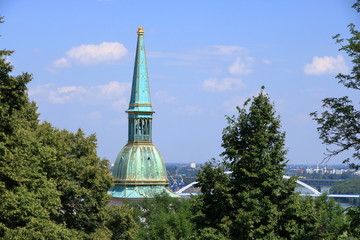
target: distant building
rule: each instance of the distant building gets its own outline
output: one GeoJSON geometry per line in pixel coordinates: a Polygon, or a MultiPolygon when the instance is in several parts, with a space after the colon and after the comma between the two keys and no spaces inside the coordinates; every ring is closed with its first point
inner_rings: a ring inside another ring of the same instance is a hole
{"type": "Polygon", "coordinates": [[[142,27],[138,27],[138,37],[133,78],[130,102],[127,112],[128,116],[128,142],[122,149],[118,155],[113,170],[114,182],[115,186],[108,191],[112,195],[111,204],[114,205],[121,204],[122,200],[137,200],[145,198],[152,198],[157,194],[165,193],[173,197],[178,197],[167,188],[169,184],[167,177],[166,168],[163,160],[159,152],[152,142],[152,115],[154,112],[150,98],[150,92],[145,52],[144,37],[144,31],[142,27]]]}
{"type": "Polygon", "coordinates": [[[195,169],[196,167],[196,163],[195,162],[191,162],[190,164],[190,168],[191,168],[195,169]]]}

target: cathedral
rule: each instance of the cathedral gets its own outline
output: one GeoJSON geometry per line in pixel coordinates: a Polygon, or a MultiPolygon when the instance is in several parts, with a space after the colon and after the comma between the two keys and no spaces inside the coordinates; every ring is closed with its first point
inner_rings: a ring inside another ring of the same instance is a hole
{"type": "Polygon", "coordinates": [[[167,177],[166,167],[159,151],[152,143],[152,116],[154,112],[151,102],[144,41],[144,29],[139,27],[137,33],[138,35],[131,94],[128,110],[126,112],[128,115],[128,142],[122,149],[118,155],[113,169],[114,183],[115,186],[108,191],[112,196],[111,203],[115,204],[124,200],[139,200],[145,198],[152,198],[157,194],[166,194],[172,197],[178,197],[167,188],[169,183],[167,177]]]}

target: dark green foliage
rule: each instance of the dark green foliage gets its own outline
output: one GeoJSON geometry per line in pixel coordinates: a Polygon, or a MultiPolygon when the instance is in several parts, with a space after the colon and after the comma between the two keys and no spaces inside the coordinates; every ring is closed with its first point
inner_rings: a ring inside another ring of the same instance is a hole
{"type": "Polygon", "coordinates": [[[138,225],[135,220],[133,216],[135,210],[127,205],[121,206],[112,206],[107,208],[107,215],[105,225],[112,233],[111,240],[136,240],[136,237],[138,229],[138,225]]]}
{"type": "Polygon", "coordinates": [[[109,175],[109,171],[107,167],[108,161],[99,159],[96,154],[96,139],[94,135],[85,137],[81,129],[75,134],[69,132],[65,130],[60,131],[54,128],[48,123],[45,122],[39,126],[37,133],[37,139],[46,146],[46,151],[39,152],[42,170],[46,175],[48,179],[52,179],[56,182],[57,188],[61,193],[60,197],[61,205],[58,215],[53,218],[58,222],[65,223],[67,227],[83,231],[87,233],[93,232],[99,227],[103,220],[103,214],[104,208],[108,202],[107,189],[112,185],[112,179],[109,175]]]}
{"type": "Polygon", "coordinates": [[[337,174],[325,173],[325,174],[313,172],[314,173],[304,173],[298,175],[302,176],[307,179],[319,179],[332,180],[336,180],[340,181],[343,180],[356,179],[360,179],[360,175],[353,174],[355,173],[351,171],[347,171],[349,172],[344,172],[341,174],[337,174]]]}
{"type": "Polygon", "coordinates": [[[197,235],[190,239],[193,240],[227,240],[230,238],[228,238],[222,233],[217,229],[209,227],[206,228],[198,229],[197,235]]]}
{"type": "Polygon", "coordinates": [[[165,239],[170,240],[179,240],[190,239],[194,231],[194,227],[191,221],[191,217],[190,204],[189,200],[183,200],[170,197],[166,195],[159,195],[152,199],[147,199],[131,204],[135,209],[135,216],[140,226],[139,234],[136,239],[157,240],[161,240],[165,239]]]}
{"type": "Polygon", "coordinates": [[[332,186],[330,190],[330,193],[339,194],[360,194],[360,179],[353,179],[351,180],[347,180],[341,181],[332,186]]]}
{"type": "Polygon", "coordinates": [[[299,212],[301,208],[298,195],[292,193],[295,187],[294,179],[284,180],[283,173],[286,162],[285,155],[284,141],[285,135],[279,130],[280,122],[268,97],[265,93],[261,92],[258,96],[254,97],[249,107],[250,99],[245,103],[243,108],[238,108],[239,113],[237,117],[228,117],[229,126],[223,130],[224,163],[209,162],[205,164],[198,176],[199,186],[202,192],[193,208],[196,223],[198,228],[213,228],[232,239],[279,239],[297,235],[301,232],[295,224],[291,225],[292,221],[296,221],[301,218],[299,212]],[[230,175],[224,174],[224,167],[232,171],[230,175]]]}
{"type": "MultiPolygon", "coordinates": [[[[335,150],[329,149],[325,160],[346,151],[352,151],[352,160],[346,158],[343,162],[353,162],[349,165],[357,169],[360,165],[355,162],[360,160],[360,112],[357,103],[353,104],[352,100],[347,96],[339,98],[324,98],[322,107],[326,109],[323,113],[319,114],[315,112],[311,114],[320,126],[318,130],[320,137],[325,144],[333,146],[337,146],[335,150]]],[[[349,29],[351,36],[349,39],[343,40],[338,33],[334,38],[341,46],[340,51],[344,51],[348,56],[352,58],[353,67],[350,74],[338,74],[336,78],[339,79],[339,83],[343,84],[346,87],[355,90],[360,90],[360,32],[356,30],[354,24],[349,24],[349,29]]],[[[360,1],[359,0],[352,6],[360,13],[360,1]]]]}
{"type": "Polygon", "coordinates": [[[198,182],[202,193],[193,202],[192,208],[197,229],[197,239],[292,239],[296,240],[339,239],[346,236],[348,229],[348,222],[339,204],[323,196],[315,200],[311,198],[302,198],[294,192],[295,184],[295,179],[283,179],[284,168],[286,163],[284,143],[285,135],[280,130],[280,120],[275,114],[274,108],[266,94],[262,92],[257,96],[246,102],[243,108],[238,108],[239,113],[237,117],[228,117],[229,126],[225,128],[223,133],[224,161],[220,162],[213,160],[204,165],[198,175],[198,182]],[[231,174],[224,173],[225,170],[230,170],[231,174]]]}
{"type": "MultiPolygon", "coordinates": [[[[348,151],[352,151],[352,159],[347,158],[343,161],[350,163],[351,167],[358,169],[360,165],[358,162],[360,159],[360,111],[357,105],[347,96],[340,98],[325,98],[323,101],[323,106],[326,110],[320,114],[316,112],[312,113],[311,114],[320,126],[318,130],[320,137],[325,144],[333,146],[337,146],[335,150],[328,150],[328,154],[324,160],[328,159],[343,152],[348,151]]],[[[350,74],[338,74],[336,78],[346,87],[356,91],[360,90],[360,32],[356,30],[354,24],[349,24],[348,28],[351,35],[349,39],[342,39],[339,33],[334,37],[337,43],[341,45],[339,51],[343,51],[352,59],[353,67],[350,74]]],[[[359,226],[353,223],[359,223],[359,217],[360,207],[350,209],[348,215],[350,218],[350,233],[354,236],[360,236],[359,226]]],[[[359,14],[360,11],[360,1],[357,0],[353,7],[359,14]]]]}
{"type": "Polygon", "coordinates": [[[76,237],[64,225],[55,223],[51,218],[56,216],[60,213],[57,209],[60,205],[60,193],[56,186],[56,182],[48,178],[43,174],[41,162],[38,157],[38,153],[43,152],[46,147],[37,141],[36,134],[38,127],[38,122],[35,104],[28,101],[26,84],[31,80],[31,76],[27,73],[14,77],[9,75],[13,68],[9,63],[5,61],[5,56],[10,55],[10,51],[2,51],[0,55],[0,203],[0,236],[9,239],[45,239],[39,236],[48,236],[49,238],[60,239],[71,236],[76,237]]]}
{"type": "Polygon", "coordinates": [[[355,237],[359,237],[360,235],[360,207],[352,207],[347,209],[347,215],[349,218],[350,223],[349,230],[349,235],[355,237]]]}
{"type": "MultiPolygon", "coordinates": [[[[211,228],[224,230],[229,223],[227,217],[229,213],[233,210],[232,205],[232,194],[230,193],[231,187],[230,179],[228,175],[224,173],[224,166],[219,163],[214,159],[213,160],[205,163],[198,175],[198,184],[201,188],[201,195],[198,196],[193,206],[193,211],[195,215],[194,220],[198,228],[211,228]]],[[[211,230],[204,231],[206,232],[211,230]]]]}
{"type": "Polygon", "coordinates": [[[348,225],[347,220],[342,208],[339,204],[335,202],[333,198],[327,198],[325,194],[324,196],[317,197],[314,202],[315,204],[315,215],[317,219],[316,223],[314,226],[314,230],[316,230],[312,239],[339,239],[340,236],[345,235],[348,225]]]}
{"type": "MultiPolygon", "coordinates": [[[[75,133],[71,133],[65,130],[58,130],[46,122],[39,124],[36,104],[28,100],[27,89],[27,83],[31,81],[31,75],[27,73],[16,76],[10,75],[13,68],[10,63],[6,62],[6,56],[11,55],[10,51],[2,50],[0,54],[0,211],[0,239],[109,239],[116,234],[123,230],[125,235],[131,235],[134,225],[131,213],[127,212],[122,215],[118,212],[110,213],[106,206],[109,198],[107,191],[112,186],[112,178],[107,167],[108,161],[98,157],[96,151],[96,139],[95,135],[86,136],[80,129],[75,133]],[[120,219],[121,215],[126,219],[122,222],[129,224],[119,229],[111,223],[111,219],[120,219]]],[[[128,236],[121,238],[114,237],[111,239],[135,239],[128,236]]]]}
{"type": "Polygon", "coordinates": [[[319,240],[326,239],[330,240],[347,239],[349,222],[340,205],[331,198],[329,198],[325,195],[315,198],[307,197],[302,199],[298,199],[293,205],[289,206],[289,211],[286,215],[285,222],[278,224],[280,228],[294,229],[297,231],[291,231],[291,235],[289,235],[284,239],[309,240],[319,240]]]}
{"type": "MultiPolygon", "coordinates": [[[[360,179],[351,179],[353,180],[349,180],[341,181],[337,183],[330,188],[330,193],[335,194],[360,194],[360,179]]],[[[359,198],[338,198],[340,199],[335,199],[344,203],[348,203],[353,205],[357,205],[360,206],[360,203],[359,198]]]]}

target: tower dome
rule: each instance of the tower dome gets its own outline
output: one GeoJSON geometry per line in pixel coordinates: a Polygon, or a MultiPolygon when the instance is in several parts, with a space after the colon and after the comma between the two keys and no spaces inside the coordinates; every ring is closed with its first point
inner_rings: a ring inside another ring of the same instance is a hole
{"type": "Polygon", "coordinates": [[[160,153],[152,142],[152,114],[154,113],[151,102],[146,60],[144,40],[144,29],[139,26],[135,62],[130,101],[128,110],[126,111],[128,115],[128,143],[122,149],[118,155],[113,170],[114,182],[115,186],[109,191],[113,198],[122,199],[131,199],[152,198],[157,194],[165,193],[173,197],[178,197],[167,188],[169,184],[167,178],[167,174],[165,165],[160,153]]]}

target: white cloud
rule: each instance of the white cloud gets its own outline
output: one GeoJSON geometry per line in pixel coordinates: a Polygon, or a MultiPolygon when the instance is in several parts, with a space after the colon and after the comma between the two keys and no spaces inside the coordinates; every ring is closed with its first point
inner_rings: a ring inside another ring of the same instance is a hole
{"type": "Polygon", "coordinates": [[[37,86],[29,90],[29,94],[31,97],[52,102],[53,103],[61,104],[77,102],[81,102],[87,104],[93,105],[97,105],[102,104],[111,106],[118,110],[123,107],[127,105],[128,94],[130,91],[130,82],[117,82],[113,81],[103,85],[93,86],[88,87],[82,86],[66,86],[55,88],[49,85],[37,86]]]}
{"type": "Polygon", "coordinates": [[[48,84],[44,85],[39,85],[29,89],[28,92],[28,94],[30,97],[42,95],[49,89],[50,85],[48,84]]]}
{"type": "Polygon", "coordinates": [[[71,48],[66,54],[69,58],[77,61],[81,63],[86,65],[91,64],[102,62],[110,62],[115,61],[126,55],[128,51],[123,44],[116,42],[104,42],[98,45],[88,44],[90,45],[81,45],[77,47],[71,48]]]}
{"type": "Polygon", "coordinates": [[[211,79],[204,80],[202,85],[205,90],[216,91],[227,91],[227,90],[243,88],[246,86],[240,78],[223,78],[220,80],[219,80],[216,78],[209,78],[211,79]]]}
{"type": "Polygon", "coordinates": [[[250,57],[244,57],[242,58],[238,57],[235,62],[231,65],[229,66],[228,70],[230,74],[237,75],[248,74],[252,73],[252,69],[251,69],[254,59],[250,57]]]}
{"type": "Polygon", "coordinates": [[[122,97],[116,101],[112,102],[112,107],[117,111],[124,111],[128,105],[129,103],[129,101],[127,97],[122,97]]]}
{"type": "Polygon", "coordinates": [[[239,55],[243,54],[246,50],[244,47],[231,45],[212,45],[214,46],[210,46],[195,50],[182,51],[182,52],[177,53],[155,52],[150,52],[146,55],[151,58],[168,58],[184,60],[197,60],[201,58],[208,57],[210,56],[208,55],[221,55],[225,56],[234,55],[239,55]]]}
{"type": "Polygon", "coordinates": [[[101,94],[107,97],[108,98],[119,96],[121,96],[128,92],[130,88],[130,83],[128,82],[121,82],[113,81],[111,82],[107,83],[109,84],[102,85],[95,87],[95,89],[99,89],[101,94]]]}
{"type": "Polygon", "coordinates": [[[336,58],[327,56],[322,57],[314,56],[311,63],[305,65],[304,70],[305,74],[312,75],[332,74],[343,73],[348,73],[349,69],[342,55],[338,55],[336,58]]]}
{"type": "Polygon", "coordinates": [[[268,59],[264,59],[263,58],[262,63],[267,65],[271,65],[273,63],[268,59]]]}
{"type": "Polygon", "coordinates": [[[82,96],[87,93],[87,89],[83,88],[85,87],[75,86],[68,86],[64,87],[58,88],[54,90],[50,90],[49,93],[48,98],[50,102],[57,103],[65,103],[75,98],[78,98],[82,96]]]}
{"type": "Polygon", "coordinates": [[[85,89],[81,87],[73,86],[68,86],[64,87],[58,88],[58,92],[61,94],[66,94],[74,92],[85,92],[85,89]]]}
{"type": "Polygon", "coordinates": [[[61,58],[56,60],[53,62],[53,67],[58,68],[65,68],[70,66],[70,65],[69,61],[65,58],[61,58]]]}
{"type": "MultiPolygon", "coordinates": [[[[66,52],[66,57],[61,58],[54,61],[52,65],[53,68],[61,68],[68,67],[73,63],[85,65],[92,65],[100,63],[111,63],[116,61],[120,59],[125,56],[128,52],[124,45],[118,42],[103,42],[97,45],[91,44],[85,44],[78,46],[72,48],[66,52]]],[[[52,69],[49,70],[52,71],[52,69]]]]}

